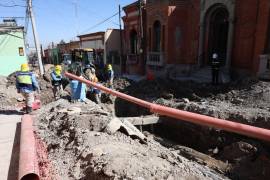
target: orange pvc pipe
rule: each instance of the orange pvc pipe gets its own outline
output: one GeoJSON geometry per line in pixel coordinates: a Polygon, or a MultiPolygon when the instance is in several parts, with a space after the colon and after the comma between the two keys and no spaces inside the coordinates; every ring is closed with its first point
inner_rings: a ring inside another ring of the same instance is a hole
{"type": "Polygon", "coordinates": [[[21,126],[20,149],[19,160],[19,180],[39,180],[39,171],[36,151],[34,134],[33,129],[33,123],[32,119],[30,115],[25,115],[22,117],[21,126]]]}
{"type": "Polygon", "coordinates": [[[243,135],[263,140],[270,141],[270,130],[256,127],[240,123],[230,121],[211,117],[210,116],[202,115],[195,113],[180,110],[164,106],[159,105],[142,100],[113,90],[97,84],[69,73],[65,73],[66,76],[72,79],[74,79],[94,87],[105,92],[113,95],[128,101],[149,109],[151,112],[170,117],[180,120],[189,122],[205,126],[212,127],[243,135]]]}

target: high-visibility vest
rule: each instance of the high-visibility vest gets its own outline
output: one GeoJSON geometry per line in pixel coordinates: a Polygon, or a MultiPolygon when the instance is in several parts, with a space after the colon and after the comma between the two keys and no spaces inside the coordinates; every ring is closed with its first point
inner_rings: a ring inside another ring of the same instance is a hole
{"type": "Polygon", "coordinates": [[[32,83],[32,73],[28,72],[21,72],[17,74],[17,80],[20,87],[23,88],[23,87],[31,89],[33,88],[32,83]]]}

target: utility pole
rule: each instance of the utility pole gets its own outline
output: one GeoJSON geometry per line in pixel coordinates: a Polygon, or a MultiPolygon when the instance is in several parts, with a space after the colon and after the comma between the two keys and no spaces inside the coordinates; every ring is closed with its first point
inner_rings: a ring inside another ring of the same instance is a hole
{"type": "Polygon", "coordinates": [[[27,3],[28,3],[27,8],[27,13],[29,13],[31,20],[33,33],[35,44],[36,51],[38,59],[40,74],[40,75],[44,75],[44,70],[42,62],[40,46],[40,44],[36,28],[36,24],[34,15],[32,7],[32,0],[28,0],[27,3]]]}
{"type": "Polygon", "coordinates": [[[76,36],[80,35],[79,34],[79,27],[78,22],[79,24],[78,15],[78,0],[74,0],[73,4],[74,2],[74,6],[75,10],[74,8],[75,12],[75,18],[76,24],[75,22],[76,28],[76,36]]]}
{"type": "Polygon", "coordinates": [[[120,60],[121,74],[125,71],[125,65],[123,59],[123,37],[122,32],[121,17],[121,6],[119,3],[119,20],[120,36],[120,60]]]}
{"type": "Polygon", "coordinates": [[[142,13],[143,4],[143,0],[139,0],[139,9],[140,23],[141,38],[141,41],[144,37],[143,24],[143,13],[142,15],[143,11],[142,13]]]}
{"type": "Polygon", "coordinates": [[[144,24],[143,9],[144,2],[143,0],[139,0],[139,15],[140,21],[139,19],[140,25],[140,43],[139,56],[141,61],[142,59],[142,63],[141,63],[143,71],[143,75],[146,71],[146,62],[145,51],[144,53],[145,49],[145,42],[144,33],[144,29],[143,22],[144,24]]]}

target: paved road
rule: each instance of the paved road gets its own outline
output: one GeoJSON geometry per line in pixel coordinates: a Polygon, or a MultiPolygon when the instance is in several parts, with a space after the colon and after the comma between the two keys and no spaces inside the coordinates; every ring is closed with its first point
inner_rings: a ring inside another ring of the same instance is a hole
{"type": "Polygon", "coordinates": [[[0,180],[17,180],[18,178],[18,170],[19,152],[20,130],[20,126],[21,116],[19,115],[1,115],[0,113],[0,180]]]}

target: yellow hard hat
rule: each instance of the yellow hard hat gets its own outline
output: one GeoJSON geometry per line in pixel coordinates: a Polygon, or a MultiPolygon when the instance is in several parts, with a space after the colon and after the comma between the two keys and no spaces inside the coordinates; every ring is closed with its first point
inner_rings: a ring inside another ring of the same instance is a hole
{"type": "Polygon", "coordinates": [[[62,69],[63,68],[59,65],[56,65],[55,68],[56,71],[61,71],[62,69]]]}
{"type": "Polygon", "coordinates": [[[110,64],[108,64],[107,68],[108,70],[112,70],[112,65],[110,64]]]}
{"type": "Polygon", "coordinates": [[[21,65],[21,71],[25,72],[28,71],[29,71],[29,67],[27,63],[25,63],[21,65]]]}

